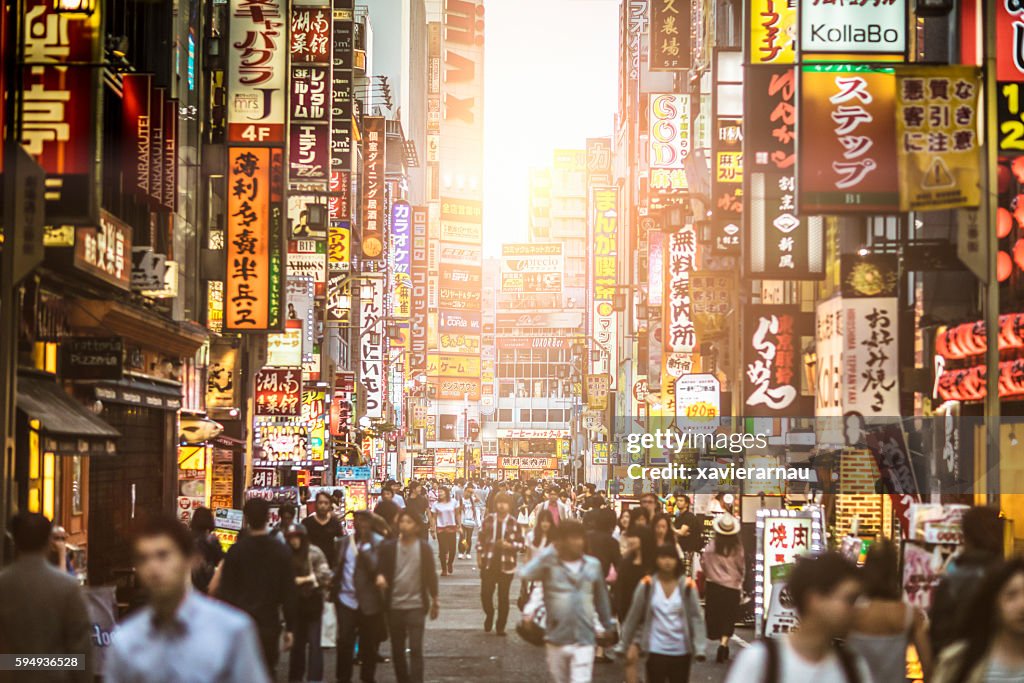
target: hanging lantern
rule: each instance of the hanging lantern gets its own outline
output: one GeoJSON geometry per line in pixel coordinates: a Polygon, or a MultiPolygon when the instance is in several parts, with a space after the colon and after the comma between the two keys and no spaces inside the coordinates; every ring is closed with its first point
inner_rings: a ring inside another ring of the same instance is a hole
{"type": "Polygon", "coordinates": [[[1004,282],[1011,276],[1013,269],[1013,263],[1009,254],[1004,251],[999,251],[997,258],[997,278],[999,282],[1004,282]]]}
{"type": "Polygon", "coordinates": [[[1001,239],[1008,237],[1014,225],[1014,220],[1013,216],[1007,208],[999,207],[997,211],[997,237],[1001,239]]]}

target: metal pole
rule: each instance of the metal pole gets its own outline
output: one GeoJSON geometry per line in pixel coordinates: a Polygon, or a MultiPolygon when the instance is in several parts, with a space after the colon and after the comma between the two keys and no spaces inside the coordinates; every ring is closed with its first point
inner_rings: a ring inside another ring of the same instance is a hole
{"type": "MultiPolygon", "coordinates": [[[[985,299],[984,312],[987,340],[986,363],[986,393],[984,405],[984,415],[987,436],[986,455],[985,493],[988,505],[998,505],[1000,493],[1000,441],[999,352],[997,343],[999,307],[999,284],[997,276],[997,256],[999,252],[994,231],[988,228],[985,233],[990,242],[987,257],[988,281],[985,285],[985,299]]],[[[985,226],[994,226],[998,205],[998,152],[997,145],[998,133],[996,83],[996,21],[995,2],[982,3],[984,18],[984,67],[985,159],[986,181],[984,200],[985,226]]]]}
{"type": "MultiPolygon", "coordinates": [[[[0,534],[5,534],[12,505],[14,466],[17,384],[17,344],[19,304],[15,289],[14,268],[17,241],[15,198],[19,187],[17,154],[20,136],[20,99],[22,90],[20,62],[22,57],[22,2],[15,0],[6,18],[4,42],[6,46],[3,56],[4,81],[8,96],[6,100],[4,114],[3,159],[4,182],[3,187],[4,206],[3,217],[4,241],[0,266],[0,392],[0,485],[0,534]]],[[[6,563],[5,536],[0,539],[0,567],[6,563]]]]}

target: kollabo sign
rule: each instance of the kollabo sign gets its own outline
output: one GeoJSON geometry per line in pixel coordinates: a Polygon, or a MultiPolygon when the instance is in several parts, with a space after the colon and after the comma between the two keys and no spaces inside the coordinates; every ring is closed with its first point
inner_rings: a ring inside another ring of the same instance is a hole
{"type": "Polygon", "coordinates": [[[838,3],[828,0],[800,0],[797,14],[800,22],[800,32],[799,47],[805,58],[809,55],[843,55],[842,61],[849,61],[849,55],[903,55],[906,50],[907,25],[906,0],[882,0],[860,3],[838,3]]]}

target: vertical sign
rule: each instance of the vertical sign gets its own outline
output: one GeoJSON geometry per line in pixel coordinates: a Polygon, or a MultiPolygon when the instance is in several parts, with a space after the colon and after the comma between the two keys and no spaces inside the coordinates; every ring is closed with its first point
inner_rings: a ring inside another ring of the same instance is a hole
{"type": "Polygon", "coordinates": [[[410,267],[412,287],[409,364],[411,371],[410,376],[415,377],[426,370],[428,299],[427,295],[428,277],[427,250],[428,246],[427,225],[428,216],[426,207],[412,207],[412,242],[410,267]]]}
{"type": "Polygon", "coordinates": [[[226,236],[227,270],[225,285],[225,312],[224,329],[231,331],[264,331],[281,328],[281,299],[284,290],[281,281],[282,249],[281,221],[283,209],[282,205],[283,155],[280,149],[249,147],[233,147],[229,149],[227,227],[226,236]]]}
{"type": "Polygon", "coordinates": [[[172,213],[177,212],[178,178],[178,140],[179,132],[178,99],[166,99],[164,117],[164,150],[163,161],[164,169],[162,206],[172,213]]]}
{"type": "Polygon", "coordinates": [[[393,313],[398,319],[407,320],[410,316],[411,280],[411,250],[410,235],[412,216],[412,210],[408,202],[404,200],[399,200],[392,203],[391,211],[389,253],[392,267],[393,301],[393,313]]]}
{"type": "Polygon", "coordinates": [[[776,417],[808,415],[800,411],[807,407],[800,394],[802,372],[801,353],[804,337],[811,333],[811,316],[801,313],[798,306],[748,305],[745,311],[743,350],[744,364],[743,415],[776,417]]]}
{"type": "Polygon", "coordinates": [[[981,86],[979,70],[973,67],[921,67],[910,69],[901,69],[897,75],[897,98],[896,129],[899,163],[900,207],[902,211],[935,210],[978,206],[981,198],[980,187],[978,116],[981,86]]]}
{"type": "Polygon", "coordinates": [[[385,192],[385,119],[381,117],[364,117],[364,162],[362,208],[363,221],[362,236],[362,246],[363,256],[367,259],[375,260],[382,258],[383,246],[384,213],[386,209],[385,192]]]}
{"type": "Polygon", "coordinates": [[[649,67],[651,71],[667,71],[684,70],[690,68],[691,46],[691,2],[687,0],[651,0],[650,10],[651,16],[649,46],[649,67]]]}
{"type": "Polygon", "coordinates": [[[365,409],[365,416],[374,419],[384,417],[385,389],[384,368],[384,338],[385,334],[384,287],[385,283],[383,275],[379,273],[364,273],[361,280],[360,305],[360,333],[359,380],[364,389],[365,409]]]}
{"type": "Polygon", "coordinates": [[[743,189],[745,237],[748,241],[746,275],[780,279],[818,279],[824,275],[824,249],[823,220],[819,217],[802,218],[797,216],[796,197],[796,70],[786,66],[762,66],[745,68],[745,103],[760,103],[757,107],[748,107],[744,122],[743,156],[747,183],[743,189]]]}
{"type": "Polygon", "coordinates": [[[690,95],[674,94],[651,94],[649,104],[649,130],[648,147],[650,172],[649,185],[652,192],[670,192],[687,189],[687,185],[684,167],[686,159],[690,152],[691,139],[690,130],[690,95]]]}
{"type": "Polygon", "coordinates": [[[895,77],[893,69],[846,65],[803,66],[800,96],[800,158],[798,164],[799,208],[803,215],[860,212],[883,213],[897,211],[899,202],[897,164],[893,122],[895,115],[895,77]]]}
{"type": "Polygon", "coordinates": [[[691,314],[690,274],[696,268],[697,245],[696,231],[692,225],[686,225],[677,232],[668,235],[668,250],[667,257],[664,261],[665,273],[665,285],[663,322],[666,327],[664,335],[664,348],[667,353],[692,353],[696,347],[696,336],[691,314]]]}
{"type": "Polygon", "coordinates": [[[796,3],[792,0],[751,0],[747,9],[750,35],[748,62],[752,64],[793,64],[795,60],[797,24],[796,20],[797,16],[796,3]]]}
{"type": "Polygon", "coordinates": [[[22,6],[24,61],[32,65],[24,68],[21,94],[22,114],[22,146],[46,173],[46,219],[48,224],[86,224],[95,226],[98,222],[97,143],[97,105],[100,94],[98,78],[101,71],[89,65],[101,61],[101,10],[97,9],[91,15],[58,13],[50,0],[25,0],[22,6]]]}
{"type": "Polygon", "coordinates": [[[715,249],[722,252],[738,252],[740,245],[740,237],[743,215],[743,144],[742,119],[737,119],[719,117],[715,122],[716,133],[713,143],[713,162],[712,195],[713,209],[712,228],[715,249]]]}
{"type": "Polygon", "coordinates": [[[151,157],[150,169],[149,204],[154,208],[162,207],[164,186],[164,152],[165,104],[167,99],[166,88],[154,87],[151,94],[151,145],[150,149],[151,157]]]}
{"type": "Polygon", "coordinates": [[[122,168],[124,175],[124,187],[128,193],[142,200],[148,200],[150,189],[151,144],[151,108],[152,74],[143,74],[136,73],[123,75],[122,121],[123,143],[122,168]]]}
{"type": "Polygon", "coordinates": [[[333,0],[333,39],[332,62],[331,115],[331,167],[337,171],[351,171],[352,133],[353,27],[354,0],[333,0]]]}
{"type": "Polygon", "coordinates": [[[229,142],[256,143],[283,143],[285,139],[286,108],[285,93],[287,78],[288,45],[287,6],[284,0],[231,0],[230,7],[228,62],[226,73],[228,96],[228,138],[229,142]]]}
{"type": "Polygon", "coordinates": [[[331,25],[331,10],[325,6],[295,6],[290,13],[290,50],[291,65],[290,92],[291,114],[289,126],[289,181],[328,182],[331,163],[331,148],[329,88],[332,38],[331,25]]]}
{"type": "Polygon", "coordinates": [[[595,187],[592,195],[593,207],[593,300],[594,304],[592,329],[594,338],[600,348],[600,359],[592,363],[593,374],[608,374],[614,378],[614,359],[617,348],[617,317],[613,305],[617,282],[617,238],[619,206],[618,189],[613,187],[595,187]]]}

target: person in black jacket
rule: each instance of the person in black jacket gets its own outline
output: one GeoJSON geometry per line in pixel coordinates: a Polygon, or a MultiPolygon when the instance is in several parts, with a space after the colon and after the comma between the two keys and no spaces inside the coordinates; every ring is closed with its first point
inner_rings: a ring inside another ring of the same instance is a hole
{"type": "Polygon", "coordinates": [[[385,593],[384,601],[392,643],[392,657],[398,683],[424,683],[423,642],[427,611],[433,621],[439,615],[438,579],[431,549],[428,543],[421,538],[421,522],[416,515],[404,510],[398,516],[399,538],[382,543],[379,553],[379,572],[376,585],[385,593]],[[408,639],[410,654],[408,663],[405,654],[408,639]]]}
{"type": "Polygon", "coordinates": [[[361,661],[360,678],[365,683],[374,683],[377,660],[377,648],[384,636],[383,599],[375,584],[378,571],[378,549],[384,537],[373,531],[373,514],[367,511],[356,511],[354,515],[355,533],[338,538],[338,549],[331,586],[331,595],[337,614],[337,680],[341,683],[351,683],[355,645],[358,637],[361,661]]]}
{"type": "Polygon", "coordinates": [[[965,623],[964,616],[973,599],[978,586],[989,570],[1003,558],[1003,531],[998,509],[989,507],[975,507],[965,512],[962,520],[963,544],[961,552],[950,560],[945,576],[935,590],[929,615],[932,650],[937,656],[946,646],[965,638],[976,625],[965,623]]]}
{"type": "Polygon", "coordinates": [[[253,498],[243,505],[243,516],[247,531],[228,551],[211,584],[210,592],[218,598],[248,613],[256,623],[265,661],[270,672],[274,672],[280,655],[279,639],[286,650],[292,645],[297,605],[297,598],[291,554],[286,547],[271,537],[268,532],[269,502],[263,499],[253,498]],[[283,640],[281,640],[281,615],[283,611],[285,626],[283,640]]]}

